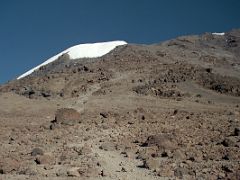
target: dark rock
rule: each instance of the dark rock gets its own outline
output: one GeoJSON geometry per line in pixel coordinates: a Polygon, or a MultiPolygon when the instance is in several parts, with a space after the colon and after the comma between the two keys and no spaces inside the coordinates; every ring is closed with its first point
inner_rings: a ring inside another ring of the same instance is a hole
{"type": "Polygon", "coordinates": [[[51,93],[49,92],[41,92],[41,95],[46,98],[46,97],[50,97],[51,95],[51,93]]]}
{"type": "Polygon", "coordinates": [[[237,144],[236,141],[235,137],[228,137],[224,139],[222,143],[223,146],[228,147],[233,147],[237,144]]]}
{"type": "Polygon", "coordinates": [[[212,68],[206,68],[206,72],[211,73],[212,72],[212,68]]]}
{"type": "Polygon", "coordinates": [[[228,160],[233,161],[240,158],[240,156],[238,152],[234,151],[231,151],[227,152],[225,155],[224,153],[222,158],[225,160],[228,160]]]}
{"type": "Polygon", "coordinates": [[[101,112],[100,114],[103,118],[107,118],[108,117],[108,113],[104,112],[101,112]]]}
{"type": "Polygon", "coordinates": [[[44,151],[42,149],[38,148],[34,148],[31,153],[31,156],[43,155],[44,153],[44,151]]]}
{"type": "Polygon", "coordinates": [[[84,69],[84,71],[89,71],[89,68],[85,66],[83,67],[84,69]]]}
{"type": "Polygon", "coordinates": [[[200,94],[196,94],[196,97],[201,98],[203,96],[200,94]]]}
{"type": "Polygon", "coordinates": [[[232,167],[230,166],[232,165],[223,165],[222,168],[224,171],[229,173],[234,171],[232,167]]]}
{"type": "Polygon", "coordinates": [[[61,127],[61,124],[59,124],[52,122],[52,124],[50,124],[49,129],[52,130],[56,129],[61,127]]]}
{"type": "Polygon", "coordinates": [[[234,130],[234,136],[240,136],[240,127],[236,127],[234,130]]]}
{"type": "Polygon", "coordinates": [[[173,113],[173,115],[175,115],[179,112],[178,111],[176,108],[173,113]]]}
{"type": "Polygon", "coordinates": [[[127,172],[126,168],[122,167],[121,170],[121,172],[127,172]]]}
{"type": "Polygon", "coordinates": [[[164,151],[161,155],[161,157],[168,157],[169,156],[167,152],[164,151]]]}

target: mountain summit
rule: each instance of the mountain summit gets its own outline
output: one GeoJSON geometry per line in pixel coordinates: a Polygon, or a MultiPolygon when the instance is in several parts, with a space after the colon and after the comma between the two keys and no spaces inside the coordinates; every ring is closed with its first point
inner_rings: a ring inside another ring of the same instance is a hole
{"type": "Polygon", "coordinates": [[[31,74],[32,73],[36,70],[37,70],[41,67],[55,61],[56,60],[60,57],[64,55],[68,55],[68,57],[70,60],[83,58],[95,58],[100,57],[108,53],[112,50],[118,46],[127,44],[127,42],[123,41],[112,41],[108,42],[90,43],[85,44],[81,44],[71,47],[52,57],[47,60],[43,63],[21,75],[16,79],[20,79],[31,74]]]}

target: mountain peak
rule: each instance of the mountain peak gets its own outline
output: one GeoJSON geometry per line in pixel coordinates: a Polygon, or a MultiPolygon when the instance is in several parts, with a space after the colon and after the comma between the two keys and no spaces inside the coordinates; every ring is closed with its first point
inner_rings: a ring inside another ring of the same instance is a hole
{"type": "Polygon", "coordinates": [[[37,70],[41,67],[50,63],[56,60],[61,56],[64,54],[68,54],[69,55],[69,59],[74,60],[72,59],[89,58],[96,58],[105,55],[114,49],[118,46],[127,44],[127,42],[123,41],[110,41],[106,42],[90,43],[76,45],[71,47],[52,57],[47,60],[41,64],[35,67],[23,74],[18,77],[17,79],[20,79],[31,74],[32,73],[36,70],[37,70]]]}

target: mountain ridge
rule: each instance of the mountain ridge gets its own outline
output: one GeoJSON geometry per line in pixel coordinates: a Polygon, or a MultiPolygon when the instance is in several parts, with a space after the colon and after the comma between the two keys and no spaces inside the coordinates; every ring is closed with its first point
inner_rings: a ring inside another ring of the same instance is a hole
{"type": "MultiPolygon", "coordinates": [[[[65,55],[58,57],[56,62],[52,65],[40,67],[39,71],[33,72],[32,77],[40,74],[44,75],[43,72],[47,75],[48,70],[52,75],[56,69],[55,74],[68,72],[70,77],[65,77],[70,79],[71,74],[75,76],[77,72],[84,72],[88,73],[84,64],[97,64],[101,62],[106,61],[111,64],[110,59],[112,59],[113,63],[117,64],[115,56],[126,60],[130,63],[127,56],[129,56],[129,60],[131,58],[141,59],[146,58],[155,59],[155,60],[159,59],[166,63],[171,63],[179,60],[179,62],[185,63],[190,66],[195,65],[199,65],[199,68],[208,68],[206,63],[201,63],[201,61],[211,61],[213,62],[208,62],[209,66],[213,66],[218,72],[222,69],[219,67],[214,67],[212,63],[222,64],[223,63],[227,63],[231,68],[231,74],[236,77],[239,77],[238,66],[239,68],[239,63],[237,58],[239,52],[234,50],[236,48],[234,44],[236,41],[231,38],[235,37],[230,34],[233,32],[228,32],[224,35],[216,35],[209,33],[204,34],[199,36],[187,36],[179,37],[175,39],[163,42],[161,44],[153,45],[137,45],[127,44],[123,41],[115,42],[126,45],[123,47],[117,47],[116,49],[112,48],[113,51],[103,57],[78,59],[69,61],[69,57],[65,55]],[[183,59],[188,55],[190,59],[192,58],[191,62],[183,59]],[[170,57],[175,55],[172,55],[170,51],[174,53],[178,54],[178,57],[170,57]],[[188,54],[184,56],[184,50],[188,54]],[[215,57],[214,53],[218,56],[219,57],[215,57]],[[209,54],[213,53],[213,55],[209,54]],[[79,65],[79,67],[75,67],[79,65]]],[[[230,70],[225,69],[219,74],[227,75],[228,73],[224,71],[230,71],[230,70]]],[[[59,95],[62,94],[61,89],[54,93],[59,95]]],[[[46,91],[51,91],[49,88],[45,87],[46,91]]],[[[95,72],[93,73],[89,73],[92,74],[98,74],[95,72]]],[[[110,71],[107,76],[110,76],[110,71]]],[[[19,82],[13,81],[17,84],[19,82]]],[[[65,87],[69,89],[68,85],[65,87]]],[[[8,85],[2,86],[7,87],[8,85]]],[[[236,36],[235,38],[240,38],[236,36]]]]}

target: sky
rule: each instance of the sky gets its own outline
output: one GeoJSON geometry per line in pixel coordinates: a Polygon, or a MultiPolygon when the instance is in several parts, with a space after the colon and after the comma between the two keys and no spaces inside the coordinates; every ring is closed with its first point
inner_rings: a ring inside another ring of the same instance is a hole
{"type": "Polygon", "coordinates": [[[240,28],[240,0],[117,0],[16,0],[0,0],[0,84],[4,83],[15,78],[30,69],[40,64],[49,58],[67,48],[77,44],[86,43],[116,40],[124,40],[129,43],[148,44],[157,43],[183,35],[200,34],[206,32],[223,32],[228,31],[234,28],[240,28]]]}

